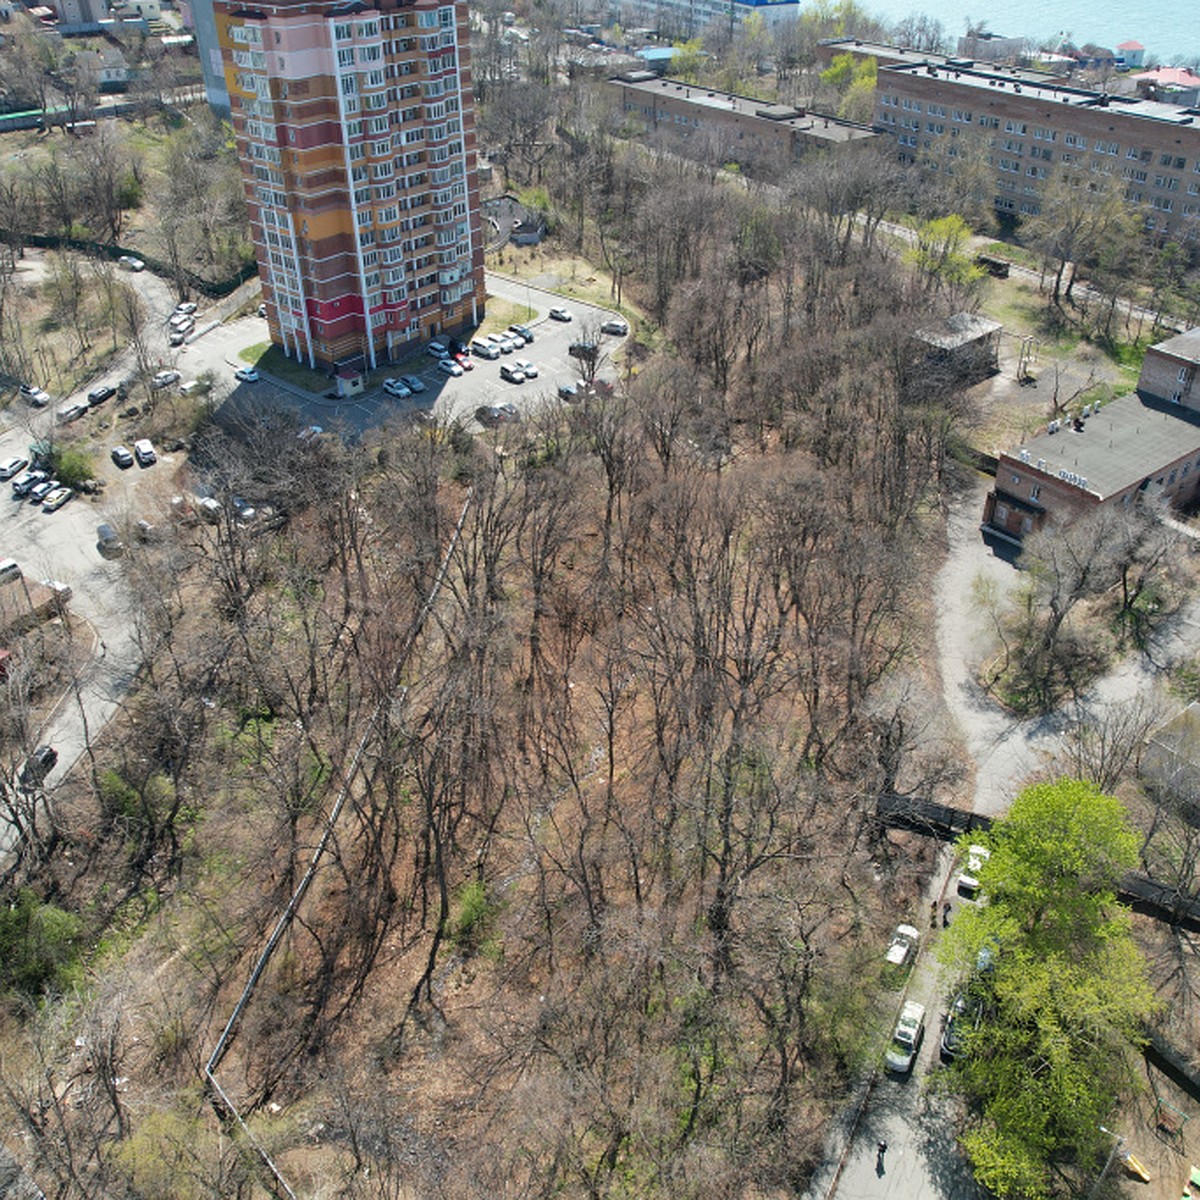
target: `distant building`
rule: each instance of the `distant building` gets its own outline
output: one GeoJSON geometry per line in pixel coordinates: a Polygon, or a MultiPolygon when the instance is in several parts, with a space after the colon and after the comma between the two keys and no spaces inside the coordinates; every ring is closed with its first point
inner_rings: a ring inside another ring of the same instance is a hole
{"type": "Polygon", "coordinates": [[[1137,392],[1053,421],[1020,446],[999,456],[996,482],[984,505],[983,530],[1014,543],[1051,521],[1066,521],[1105,505],[1129,505],[1146,496],[1178,508],[1196,499],[1200,482],[1200,389],[1194,387],[1200,362],[1200,329],[1195,329],[1150,348],[1144,361],[1137,392]]]}
{"type": "Polygon", "coordinates": [[[1163,102],[1176,104],[1187,107],[1195,107],[1200,101],[1200,77],[1183,68],[1161,68],[1131,76],[1141,96],[1163,102]]]}
{"type": "Polygon", "coordinates": [[[914,336],[922,347],[926,367],[966,382],[973,382],[996,373],[999,368],[999,344],[1003,328],[1001,323],[977,313],[962,312],[953,315],[936,325],[918,330],[914,336]]]}
{"type": "Polygon", "coordinates": [[[1026,39],[1019,37],[1007,37],[984,31],[973,31],[958,39],[957,51],[959,57],[972,59],[976,61],[992,63],[1003,62],[1014,62],[1026,53],[1026,39]]]}
{"type": "Polygon", "coordinates": [[[1118,54],[1123,61],[1126,68],[1135,69],[1140,67],[1144,64],[1145,48],[1141,43],[1133,40],[1127,40],[1116,47],[1118,54]]]}
{"type": "Polygon", "coordinates": [[[721,161],[736,162],[752,173],[759,165],[772,173],[785,168],[813,149],[874,143],[878,136],[868,127],[791,105],[774,104],[659,77],[650,71],[632,71],[607,81],[618,94],[624,112],[642,117],[650,134],[660,134],[676,143],[684,154],[689,143],[706,157],[716,154],[721,161]]]}
{"type": "Polygon", "coordinates": [[[798,20],[803,8],[801,0],[624,0],[619,6],[621,22],[626,27],[641,24],[652,26],[664,36],[690,38],[698,36],[713,23],[722,23],[728,26],[739,26],[752,14],[758,14],[770,26],[798,20]]]}
{"type": "Polygon", "coordinates": [[[1015,68],[981,69],[963,61],[935,62],[931,59],[921,64],[880,65],[877,78],[875,128],[894,136],[900,159],[936,171],[952,171],[961,138],[972,132],[987,140],[995,207],[1002,212],[1023,215],[1037,214],[1047,182],[1064,169],[1082,174],[1124,177],[1129,201],[1142,206],[1146,228],[1160,235],[1200,240],[1200,126],[1192,109],[1142,98],[1114,95],[1050,81],[1042,74],[1015,68]]]}
{"type": "Polygon", "coordinates": [[[211,109],[220,117],[230,116],[230,101],[225,79],[214,11],[213,0],[178,0],[185,27],[191,29],[195,37],[208,102],[211,109]]]}

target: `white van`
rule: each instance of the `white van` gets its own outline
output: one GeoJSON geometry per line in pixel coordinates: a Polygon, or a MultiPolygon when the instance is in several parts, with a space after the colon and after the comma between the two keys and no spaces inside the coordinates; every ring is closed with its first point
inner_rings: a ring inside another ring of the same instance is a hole
{"type": "Polygon", "coordinates": [[[20,567],[14,559],[8,558],[0,560],[0,582],[8,582],[22,577],[22,572],[20,567]]]}
{"type": "Polygon", "coordinates": [[[208,390],[208,385],[199,380],[190,380],[180,385],[179,391],[184,397],[203,393],[208,390]]]}
{"type": "Polygon", "coordinates": [[[480,357],[490,360],[498,359],[501,354],[499,347],[492,342],[482,339],[474,339],[470,345],[471,352],[480,357]]]}

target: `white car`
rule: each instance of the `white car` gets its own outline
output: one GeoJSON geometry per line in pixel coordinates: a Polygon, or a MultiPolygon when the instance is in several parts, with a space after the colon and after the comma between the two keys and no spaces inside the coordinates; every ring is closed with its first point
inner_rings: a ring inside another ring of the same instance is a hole
{"type": "Polygon", "coordinates": [[[8,480],[28,466],[28,460],[20,456],[15,456],[7,459],[0,463],[0,481],[8,480]]]}
{"type": "Polygon", "coordinates": [[[85,415],[89,411],[89,407],[86,403],[74,402],[60,408],[56,413],[55,418],[57,424],[68,424],[85,415]]]}
{"type": "Polygon", "coordinates": [[[404,382],[400,379],[394,378],[386,378],[383,384],[383,390],[394,397],[405,398],[412,395],[412,389],[404,382]]]}
{"type": "Polygon", "coordinates": [[[55,512],[70,500],[74,493],[70,487],[62,486],[48,493],[43,502],[43,511],[49,513],[55,512]]]}
{"type": "Polygon", "coordinates": [[[39,386],[23,384],[20,388],[21,395],[34,407],[44,407],[48,405],[51,399],[50,394],[39,386]]]}
{"type": "Polygon", "coordinates": [[[980,890],[979,873],[990,858],[990,852],[987,848],[980,845],[973,844],[968,847],[967,861],[957,881],[957,890],[962,894],[970,898],[974,898],[980,890]]]}
{"type": "Polygon", "coordinates": [[[249,367],[247,368],[241,368],[235,371],[235,378],[243,382],[258,382],[260,378],[258,371],[254,368],[249,367]]]}
{"type": "Polygon", "coordinates": [[[919,931],[913,926],[906,924],[900,924],[893,935],[886,954],[886,962],[892,966],[901,967],[907,964],[913,956],[920,937],[919,931]]]}
{"type": "Polygon", "coordinates": [[[426,390],[426,385],[417,375],[403,375],[399,377],[400,381],[414,394],[421,393],[426,390]]]}
{"type": "Polygon", "coordinates": [[[549,317],[554,320],[564,322],[570,322],[572,319],[572,314],[564,307],[556,306],[549,309],[549,317]]]}
{"type": "Polygon", "coordinates": [[[610,318],[602,323],[601,327],[601,331],[607,334],[618,336],[626,336],[629,331],[628,323],[624,320],[619,318],[610,318]]]}
{"type": "Polygon", "coordinates": [[[181,373],[177,370],[168,369],[160,371],[153,376],[152,381],[153,388],[158,389],[164,388],[178,382],[181,377],[181,373]]]}
{"type": "Polygon", "coordinates": [[[128,270],[135,272],[142,272],[145,268],[145,263],[141,260],[131,255],[124,255],[119,257],[118,264],[128,270]]]}
{"type": "Polygon", "coordinates": [[[197,303],[188,301],[178,303],[175,309],[176,313],[186,315],[194,314],[197,310],[197,303]]]}
{"type": "Polygon", "coordinates": [[[152,442],[148,439],[139,439],[134,444],[134,454],[139,465],[145,467],[153,464],[158,460],[152,442]]]}
{"type": "Polygon", "coordinates": [[[437,367],[448,375],[455,376],[461,376],[464,374],[463,369],[456,361],[451,358],[442,358],[437,362],[437,367]]]}
{"type": "Polygon", "coordinates": [[[924,1031],[925,1006],[913,1001],[909,1001],[904,1004],[885,1058],[887,1069],[897,1074],[905,1074],[910,1071],[920,1047],[924,1031]]]}
{"type": "Polygon", "coordinates": [[[445,359],[449,354],[448,348],[443,344],[437,341],[431,341],[426,348],[427,354],[439,360],[445,359]]]}
{"type": "Polygon", "coordinates": [[[524,375],[527,380],[537,378],[538,374],[537,368],[532,362],[522,359],[515,359],[512,364],[516,368],[524,375]]]}

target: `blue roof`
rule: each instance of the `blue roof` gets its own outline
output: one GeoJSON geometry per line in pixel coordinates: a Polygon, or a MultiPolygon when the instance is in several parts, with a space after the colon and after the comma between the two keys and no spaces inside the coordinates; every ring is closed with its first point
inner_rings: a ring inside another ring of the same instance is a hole
{"type": "Polygon", "coordinates": [[[637,56],[648,62],[660,61],[668,61],[672,59],[677,52],[673,47],[652,47],[637,51],[637,56]]]}

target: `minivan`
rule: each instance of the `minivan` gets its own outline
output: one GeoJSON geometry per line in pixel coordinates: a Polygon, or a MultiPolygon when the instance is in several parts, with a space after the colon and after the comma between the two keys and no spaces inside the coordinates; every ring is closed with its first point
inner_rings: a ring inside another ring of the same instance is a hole
{"type": "Polygon", "coordinates": [[[471,343],[471,352],[480,357],[491,360],[497,359],[502,355],[499,346],[485,339],[474,339],[471,343]]]}
{"type": "Polygon", "coordinates": [[[208,390],[206,384],[199,380],[191,380],[180,385],[179,389],[182,396],[190,396],[204,392],[208,390]]]}
{"type": "Polygon", "coordinates": [[[21,568],[15,560],[10,558],[0,560],[0,582],[9,582],[21,578],[22,574],[21,568]]]}
{"type": "Polygon", "coordinates": [[[115,528],[109,523],[105,522],[97,526],[97,549],[102,556],[106,558],[119,557],[124,551],[124,545],[115,528]]]}

